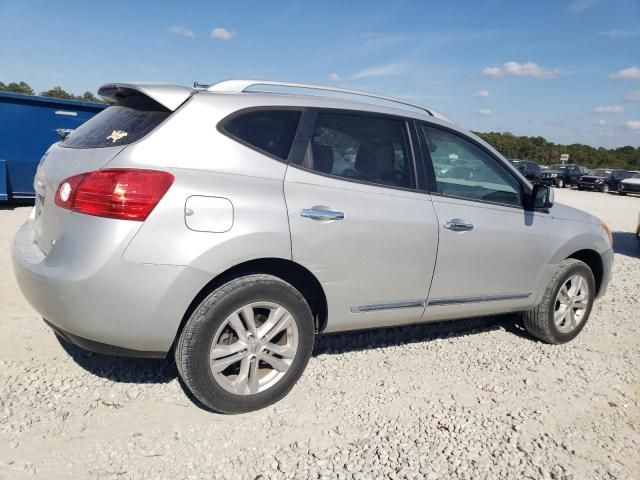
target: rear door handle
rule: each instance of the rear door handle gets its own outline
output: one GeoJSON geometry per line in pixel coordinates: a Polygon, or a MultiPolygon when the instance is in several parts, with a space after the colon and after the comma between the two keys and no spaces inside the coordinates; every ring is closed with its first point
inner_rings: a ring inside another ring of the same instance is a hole
{"type": "Polygon", "coordinates": [[[468,231],[473,230],[474,226],[471,224],[459,219],[453,219],[448,221],[443,224],[444,228],[454,231],[468,231]]]}
{"type": "Polygon", "coordinates": [[[324,208],[313,207],[308,209],[302,209],[301,216],[306,218],[310,218],[314,220],[322,220],[326,221],[333,220],[340,220],[344,219],[344,214],[345,213],[324,208]]]}

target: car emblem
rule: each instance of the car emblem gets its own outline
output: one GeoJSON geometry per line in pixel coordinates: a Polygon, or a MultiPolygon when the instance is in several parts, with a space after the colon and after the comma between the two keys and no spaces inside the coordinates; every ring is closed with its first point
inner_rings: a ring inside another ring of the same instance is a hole
{"type": "Polygon", "coordinates": [[[121,130],[113,130],[110,136],[106,137],[107,140],[112,140],[112,143],[114,143],[122,138],[126,137],[129,134],[125,131],[121,130]]]}

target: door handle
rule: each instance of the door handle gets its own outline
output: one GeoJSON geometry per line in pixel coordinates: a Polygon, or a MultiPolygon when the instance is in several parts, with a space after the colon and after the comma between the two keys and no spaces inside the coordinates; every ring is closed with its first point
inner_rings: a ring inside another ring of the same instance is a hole
{"type": "Polygon", "coordinates": [[[302,209],[301,216],[306,218],[310,218],[314,220],[322,220],[326,221],[333,220],[340,220],[344,219],[344,212],[335,211],[328,209],[313,207],[308,209],[302,209]]]}
{"type": "Polygon", "coordinates": [[[474,226],[471,224],[459,219],[453,219],[448,221],[443,224],[444,228],[454,231],[468,231],[473,230],[474,226]]]}

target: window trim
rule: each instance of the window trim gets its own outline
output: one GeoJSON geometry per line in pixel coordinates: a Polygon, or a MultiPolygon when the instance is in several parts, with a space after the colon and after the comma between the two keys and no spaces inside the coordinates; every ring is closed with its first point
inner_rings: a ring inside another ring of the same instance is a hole
{"type": "Polygon", "coordinates": [[[347,182],[402,191],[426,193],[426,190],[418,189],[419,179],[419,173],[417,169],[417,161],[418,157],[411,132],[412,118],[396,115],[359,110],[315,107],[306,107],[298,129],[298,134],[294,140],[289,165],[298,169],[317,175],[347,182]],[[398,121],[404,124],[403,132],[407,148],[407,153],[409,157],[411,179],[414,186],[408,187],[396,186],[341,176],[322,172],[303,166],[307,146],[311,140],[319,113],[349,116],[383,118],[398,121]],[[293,155],[295,149],[296,155],[293,155]]]}
{"type": "Polygon", "coordinates": [[[306,108],[305,107],[269,105],[267,106],[256,106],[244,108],[233,112],[225,117],[217,123],[216,128],[219,133],[252,150],[284,164],[289,164],[291,160],[303,120],[306,108]],[[296,111],[300,113],[300,117],[287,158],[285,159],[259,148],[252,144],[232,134],[225,129],[226,125],[237,117],[247,113],[252,113],[257,111],[296,111]]]}
{"type": "Polygon", "coordinates": [[[505,163],[478,141],[457,130],[438,124],[432,123],[428,121],[419,119],[414,119],[415,125],[418,135],[420,143],[420,150],[427,174],[429,190],[429,194],[435,196],[479,203],[523,210],[529,210],[526,205],[526,197],[532,195],[532,188],[513,173],[505,163]],[[421,124],[425,124],[430,128],[438,129],[468,142],[479,148],[503,169],[506,174],[511,176],[520,185],[521,204],[517,205],[458,196],[442,193],[437,190],[437,181],[431,155],[426,144],[426,140],[424,132],[421,127],[421,124]]]}

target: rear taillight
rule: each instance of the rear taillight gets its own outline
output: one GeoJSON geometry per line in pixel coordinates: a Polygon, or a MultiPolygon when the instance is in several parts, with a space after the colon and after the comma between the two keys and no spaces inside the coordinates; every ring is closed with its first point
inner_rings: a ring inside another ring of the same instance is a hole
{"type": "Polygon", "coordinates": [[[95,216],[125,220],[144,221],[162,198],[173,182],[174,177],[171,173],[153,170],[135,169],[108,169],[83,173],[70,177],[62,181],[56,190],[55,203],[59,207],[76,212],[95,216]]]}

